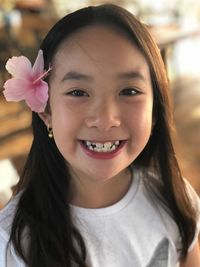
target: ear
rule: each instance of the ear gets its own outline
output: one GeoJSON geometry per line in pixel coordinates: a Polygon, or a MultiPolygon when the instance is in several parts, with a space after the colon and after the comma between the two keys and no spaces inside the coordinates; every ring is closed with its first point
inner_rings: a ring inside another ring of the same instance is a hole
{"type": "Polygon", "coordinates": [[[152,136],[154,129],[155,125],[157,121],[155,118],[155,117],[154,115],[152,119],[151,132],[151,136],[152,136]]]}
{"type": "Polygon", "coordinates": [[[152,122],[152,129],[153,129],[156,123],[156,121],[155,117],[153,117],[152,122]]]}
{"type": "Polygon", "coordinates": [[[40,118],[48,128],[49,125],[51,125],[51,115],[49,113],[43,112],[42,113],[38,113],[38,114],[40,118]]]}
{"type": "Polygon", "coordinates": [[[152,130],[157,122],[157,114],[154,113],[156,112],[153,112],[152,117],[152,130]]]}

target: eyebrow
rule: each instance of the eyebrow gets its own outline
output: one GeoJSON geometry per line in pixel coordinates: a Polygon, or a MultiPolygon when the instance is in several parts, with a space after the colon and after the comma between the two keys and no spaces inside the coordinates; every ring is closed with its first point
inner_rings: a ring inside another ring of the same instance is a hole
{"type": "MultiPolygon", "coordinates": [[[[77,72],[78,71],[71,71],[67,73],[66,73],[62,79],[61,81],[63,82],[69,80],[81,80],[88,81],[92,81],[95,79],[92,76],[77,72]]],[[[142,81],[146,81],[145,77],[139,72],[137,71],[130,71],[126,72],[123,72],[116,75],[116,78],[120,80],[133,79],[138,79],[142,81]]]]}
{"type": "Polygon", "coordinates": [[[146,81],[145,77],[142,75],[143,74],[137,71],[127,71],[129,72],[119,73],[117,76],[117,78],[122,79],[138,79],[142,81],[146,81]]]}
{"type": "Polygon", "coordinates": [[[71,72],[66,73],[62,79],[62,82],[69,80],[80,80],[89,81],[93,81],[94,79],[93,77],[88,75],[84,74],[74,71],[69,71],[71,72]]]}

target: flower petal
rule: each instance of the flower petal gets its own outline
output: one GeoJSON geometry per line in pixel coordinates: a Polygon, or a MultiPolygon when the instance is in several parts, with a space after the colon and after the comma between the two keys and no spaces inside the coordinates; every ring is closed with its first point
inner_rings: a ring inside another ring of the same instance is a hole
{"type": "Polygon", "coordinates": [[[13,77],[17,78],[30,79],[32,71],[32,68],[31,63],[27,57],[23,56],[18,56],[20,57],[13,57],[7,61],[6,66],[5,66],[7,70],[13,77]]]}
{"type": "Polygon", "coordinates": [[[27,104],[31,109],[32,111],[39,112],[43,112],[45,109],[47,103],[46,102],[44,103],[39,100],[36,96],[34,91],[32,91],[34,90],[30,91],[25,100],[27,104]]]}
{"type": "Polygon", "coordinates": [[[34,78],[35,77],[40,76],[44,71],[44,66],[43,51],[41,50],[39,50],[37,57],[33,66],[32,73],[34,78]]]}
{"type": "Polygon", "coordinates": [[[13,57],[6,62],[6,68],[13,78],[8,80],[4,85],[5,90],[3,92],[7,101],[18,101],[25,100],[32,111],[38,112],[42,112],[45,108],[48,100],[48,84],[42,80],[48,73],[52,68],[45,72],[44,67],[43,51],[39,50],[36,60],[32,69],[31,63],[27,58],[23,56],[17,57],[13,57]]]}
{"type": "Polygon", "coordinates": [[[35,89],[35,94],[37,99],[39,99],[42,103],[46,103],[48,99],[48,85],[45,81],[41,81],[37,86],[35,89]]]}
{"type": "Polygon", "coordinates": [[[25,99],[27,93],[31,88],[32,85],[27,81],[15,78],[13,78],[8,80],[7,80],[4,85],[5,91],[4,89],[3,93],[7,101],[20,101],[24,99],[25,99]]]}

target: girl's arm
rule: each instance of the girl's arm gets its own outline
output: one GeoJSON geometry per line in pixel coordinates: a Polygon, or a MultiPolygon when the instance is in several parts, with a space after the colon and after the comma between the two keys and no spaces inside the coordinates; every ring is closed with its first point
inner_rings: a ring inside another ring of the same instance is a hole
{"type": "Polygon", "coordinates": [[[187,261],[185,261],[179,265],[181,266],[179,267],[200,267],[200,251],[199,242],[197,241],[195,245],[192,249],[188,254],[186,260],[187,261]]]}

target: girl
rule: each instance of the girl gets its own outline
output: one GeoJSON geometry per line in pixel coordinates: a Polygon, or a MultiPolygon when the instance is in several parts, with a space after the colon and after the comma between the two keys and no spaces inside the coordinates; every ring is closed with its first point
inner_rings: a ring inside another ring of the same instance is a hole
{"type": "Polygon", "coordinates": [[[50,31],[44,40],[33,68],[26,57],[11,58],[6,65],[7,69],[14,77],[6,82],[4,94],[7,100],[18,101],[24,99],[33,111],[33,143],[22,176],[12,199],[1,213],[0,218],[0,266],[61,267],[77,266],[82,267],[176,267],[200,267],[200,256],[198,243],[200,203],[197,196],[189,184],[182,178],[174,152],[171,139],[171,113],[168,85],[163,63],[158,49],[145,26],[127,11],[114,5],[103,5],[96,7],[88,7],[68,15],[59,21],[50,31]]]}

